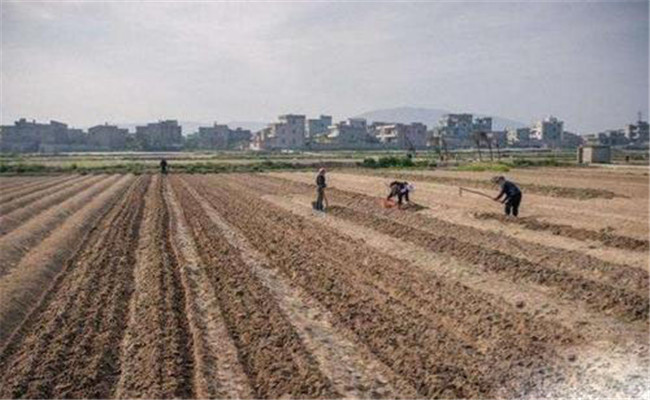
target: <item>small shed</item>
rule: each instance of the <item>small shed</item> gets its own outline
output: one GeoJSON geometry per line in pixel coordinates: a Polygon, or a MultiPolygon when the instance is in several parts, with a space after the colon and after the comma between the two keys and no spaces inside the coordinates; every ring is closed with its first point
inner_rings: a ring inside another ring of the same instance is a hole
{"type": "Polygon", "coordinates": [[[577,151],[577,159],[578,163],[582,164],[601,163],[611,163],[612,155],[611,146],[605,145],[587,144],[589,145],[580,146],[577,151]]]}

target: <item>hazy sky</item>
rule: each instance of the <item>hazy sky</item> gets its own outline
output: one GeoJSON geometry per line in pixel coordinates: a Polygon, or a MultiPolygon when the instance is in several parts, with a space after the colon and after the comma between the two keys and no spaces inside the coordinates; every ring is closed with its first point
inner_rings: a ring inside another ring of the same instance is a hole
{"type": "Polygon", "coordinates": [[[203,122],[239,120],[271,121],[280,113],[330,114],[342,118],[378,108],[405,106],[440,108],[501,116],[527,122],[552,114],[564,119],[566,128],[585,133],[620,126],[635,119],[641,109],[647,118],[648,105],[649,31],[648,2],[541,2],[333,3],[268,2],[264,3],[148,2],[3,2],[1,15],[2,27],[2,124],[7,124],[22,116],[42,120],[56,119],[79,126],[106,122],[139,122],[168,118],[203,122]]]}

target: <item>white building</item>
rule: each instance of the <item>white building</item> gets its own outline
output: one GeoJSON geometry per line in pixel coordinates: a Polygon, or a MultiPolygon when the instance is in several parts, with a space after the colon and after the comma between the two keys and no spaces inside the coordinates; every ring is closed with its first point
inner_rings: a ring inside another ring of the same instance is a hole
{"type": "Polygon", "coordinates": [[[531,130],[531,138],[538,140],[551,147],[558,147],[561,145],[563,138],[563,122],[552,116],[551,116],[534,124],[531,130]]]}
{"type": "Polygon", "coordinates": [[[305,143],[305,115],[300,115],[289,114],[279,116],[279,122],[273,123],[260,131],[256,132],[251,143],[251,149],[255,150],[294,149],[299,149],[304,147],[305,143]]]}
{"type": "Polygon", "coordinates": [[[507,144],[515,146],[526,145],[530,140],[531,132],[530,128],[524,127],[526,128],[508,128],[506,132],[507,132],[507,144]]]}
{"type": "Polygon", "coordinates": [[[369,138],[367,122],[364,118],[351,118],[347,120],[337,123],[329,128],[329,132],[326,137],[332,142],[343,143],[362,143],[368,141],[369,138]]]}
{"type": "Polygon", "coordinates": [[[611,147],[607,145],[598,145],[588,144],[590,145],[579,146],[577,150],[577,159],[578,163],[584,164],[599,163],[611,163],[612,156],[611,147]]]}
{"type": "Polygon", "coordinates": [[[398,145],[401,148],[409,148],[413,147],[418,148],[422,148],[427,146],[427,141],[428,135],[426,125],[416,122],[408,125],[399,123],[379,126],[376,137],[381,143],[398,145]]]}

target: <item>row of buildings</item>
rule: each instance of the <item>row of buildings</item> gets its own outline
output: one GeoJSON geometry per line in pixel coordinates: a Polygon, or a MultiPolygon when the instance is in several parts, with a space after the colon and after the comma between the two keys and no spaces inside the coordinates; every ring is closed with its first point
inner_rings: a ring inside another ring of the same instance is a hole
{"type": "Polygon", "coordinates": [[[289,114],[281,115],[277,121],[254,133],[241,128],[233,129],[226,125],[216,123],[207,127],[199,127],[197,131],[187,136],[182,135],[182,128],[176,120],[164,120],[136,127],[134,132],[108,124],[91,127],[87,131],[71,128],[60,122],[52,121],[48,124],[20,119],[13,125],[0,127],[0,152],[48,152],[136,150],[141,151],[177,151],[185,149],[214,150],[248,150],[265,151],[303,149],[320,150],[353,149],[422,149],[430,147],[466,148],[484,145],[500,147],[543,148],[575,148],[586,143],[606,145],[635,145],[648,146],[648,123],[641,120],[622,129],[606,131],[598,134],[581,136],[565,130],[563,121],[551,116],[526,127],[494,130],[492,117],[480,117],[465,113],[443,115],[435,126],[429,130],[426,125],[418,122],[409,123],[379,122],[368,123],[365,119],[355,118],[334,122],[331,116],[323,115],[309,120],[305,115],[289,114]]]}
{"type": "Polygon", "coordinates": [[[71,128],[62,122],[52,121],[47,124],[21,119],[12,125],[0,127],[0,151],[21,153],[34,152],[52,153],[57,152],[90,151],[121,151],[125,150],[144,151],[178,151],[189,148],[214,149],[238,149],[247,148],[252,136],[251,131],[239,128],[234,130],[225,125],[214,124],[210,127],[200,127],[197,132],[184,138],[182,128],[176,120],[166,120],[135,127],[135,133],[115,125],[106,124],[90,127],[87,131],[71,128]]]}
{"type": "Polygon", "coordinates": [[[637,122],[633,124],[627,124],[621,129],[612,129],[594,134],[589,134],[584,136],[585,141],[589,143],[602,145],[615,146],[623,146],[638,147],[646,145],[650,138],[649,125],[647,121],[643,121],[639,115],[637,122]]]}
{"type": "Polygon", "coordinates": [[[428,133],[425,125],[420,123],[413,123],[409,124],[376,122],[370,125],[363,118],[351,118],[333,124],[331,116],[322,115],[316,119],[308,119],[303,115],[288,114],[280,116],[278,121],[259,131],[254,134],[250,146],[251,150],[278,150],[307,148],[316,150],[331,149],[356,149],[379,148],[423,148],[427,146],[428,133]]]}
{"type": "Polygon", "coordinates": [[[536,122],[529,127],[509,128],[502,130],[493,130],[492,117],[475,117],[471,114],[445,114],[440,120],[437,127],[432,128],[432,138],[442,138],[448,146],[458,148],[475,146],[477,141],[483,141],[487,138],[491,145],[503,147],[540,148],[576,147],[582,144],[582,138],[577,134],[564,130],[564,122],[552,116],[536,122]]]}

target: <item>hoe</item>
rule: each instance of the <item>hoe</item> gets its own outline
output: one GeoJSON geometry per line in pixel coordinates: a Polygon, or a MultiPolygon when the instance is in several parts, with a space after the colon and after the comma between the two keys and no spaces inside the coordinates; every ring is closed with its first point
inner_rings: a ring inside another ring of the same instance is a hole
{"type": "Polygon", "coordinates": [[[493,197],[489,195],[482,192],[466,188],[463,187],[459,187],[459,196],[461,196],[461,198],[464,191],[472,193],[483,196],[492,200],[493,200],[493,197]]]}

